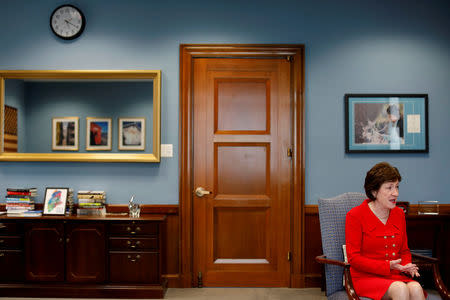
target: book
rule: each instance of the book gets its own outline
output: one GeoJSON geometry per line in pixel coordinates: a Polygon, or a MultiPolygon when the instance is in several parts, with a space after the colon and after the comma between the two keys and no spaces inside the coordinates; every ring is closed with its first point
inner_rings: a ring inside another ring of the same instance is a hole
{"type": "Polygon", "coordinates": [[[95,191],[81,190],[77,193],[78,195],[83,194],[91,195],[94,194],[100,194],[104,195],[106,194],[105,191],[95,191]]]}
{"type": "Polygon", "coordinates": [[[7,195],[14,195],[31,196],[37,196],[37,193],[35,192],[21,192],[7,191],[7,195]]]}
{"type": "Polygon", "coordinates": [[[27,210],[25,211],[16,211],[12,212],[8,211],[7,214],[8,216],[19,217],[38,217],[42,216],[42,211],[40,210],[27,210]]]}
{"type": "Polygon", "coordinates": [[[78,194],[77,197],[79,199],[105,199],[106,197],[106,195],[100,194],[78,194]]]}
{"type": "Polygon", "coordinates": [[[11,192],[31,192],[35,191],[36,193],[37,189],[38,188],[7,188],[7,193],[8,191],[11,192]]]}

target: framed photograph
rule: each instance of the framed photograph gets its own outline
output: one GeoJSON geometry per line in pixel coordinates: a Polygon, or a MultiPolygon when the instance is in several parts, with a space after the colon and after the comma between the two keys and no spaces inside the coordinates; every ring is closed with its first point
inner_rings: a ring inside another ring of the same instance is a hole
{"type": "Polygon", "coordinates": [[[64,215],[65,213],[68,194],[69,189],[67,188],[51,187],[47,187],[45,193],[45,198],[43,212],[44,215],[64,215]]]}
{"type": "Polygon", "coordinates": [[[428,94],[345,94],[346,148],[346,153],[377,152],[421,152],[425,153],[429,151],[428,136],[428,94]]]}
{"type": "Polygon", "coordinates": [[[86,120],[86,150],[112,150],[112,141],[111,143],[112,137],[111,133],[112,125],[112,118],[101,118],[88,117],[86,120]]]}
{"type": "Polygon", "coordinates": [[[74,151],[78,151],[79,147],[79,117],[56,117],[52,119],[52,150],[74,151]]]}
{"type": "Polygon", "coordinates": [[[119,150],[145,150],[145,118],[119,118],[119,150]]]}

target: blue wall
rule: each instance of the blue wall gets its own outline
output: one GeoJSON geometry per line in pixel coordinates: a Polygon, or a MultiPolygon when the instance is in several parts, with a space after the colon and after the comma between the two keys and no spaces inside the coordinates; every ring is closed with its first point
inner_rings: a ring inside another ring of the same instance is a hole
{"type": "Polygon", "coordinates": [[[123,203],[134,193],[139,203],[177,204],[179,176],[178,166],[179,86],[179,43],[297,43],[305,45],[306,146],[306,204],[316,204],[318,196],[332,196],[345,191],[361,191],[366,171],[376,162],[388,161],[397,166],[404,177],[400,200],[416,203],[420,200],[439,200],[445,203],[450,203],[446,187],[450,186],[450,117],[450,18],[450,2],[446,0],[381,0],[377,1],[343,0],[308,1],[304,0],[214,1],[80,0],[70,1],[83,10],[87,19],[85,33],[75,41],[62,41],[53,36],[48,24],[50,15],[54,8],[66,1],[50,0],[1,0],[0,5],[0,19],[4,27],[0,32],[0,69],[162,69],[162,144],[174,144],[174,158],[163,158],[160,164],[34,163],[0,163],[0,192],[9,186],[37,186],[41,196],[45,186],[70,186],[76,189],[106,189],[109,203],[123,203]],[[426,154],[344,154],[344,109],[343,94],[348,93],[429,93],[430,152],[426,154]]]}

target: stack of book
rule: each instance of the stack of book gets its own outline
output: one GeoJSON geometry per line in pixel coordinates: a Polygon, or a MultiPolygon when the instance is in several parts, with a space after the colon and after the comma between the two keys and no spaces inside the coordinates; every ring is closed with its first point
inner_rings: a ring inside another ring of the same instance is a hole
{"type": "Polygon", "coordinates": [[[8,215],[21,215],[29,213],[35,210],[35,198],[37,195],[37,188],[7,188],[6,203],[6,210],[8,215]]]}
{"type": "Polygon", "coordinates": [[[105,191],[78,191],[77,197],[78,201],[78,205],[77,214],[80,215],[106,215],[106,206],[105,208],[106,200],[106,195],[105,191]]]}

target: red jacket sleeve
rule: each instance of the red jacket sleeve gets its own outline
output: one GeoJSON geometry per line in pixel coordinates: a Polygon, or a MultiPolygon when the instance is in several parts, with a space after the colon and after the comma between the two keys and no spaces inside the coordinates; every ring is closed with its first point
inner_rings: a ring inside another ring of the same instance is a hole
{"type": "Polygon", "coordinates": [[[406,222],[404,213],[401,210],[401,217],[400,217],[402,236],[402,244],[400,250],[399,255],[402,260],[400,265],[405,265],[412,262],[410,250],[408,246],[407,232],[406,227],[406,222]]]}
{"type": "Polygon", "coordinates": [[[363,230],[361,220],[355,215],[351,211],[347,214],[346,221],[346,244],[347,254],[348,260],[352,268],[362,272],[371,273],[379,275],[390,275],[390,265],[389,261],[384,260],[372,259],[364,256],[361,252],[363,234],[363,230]]]}

